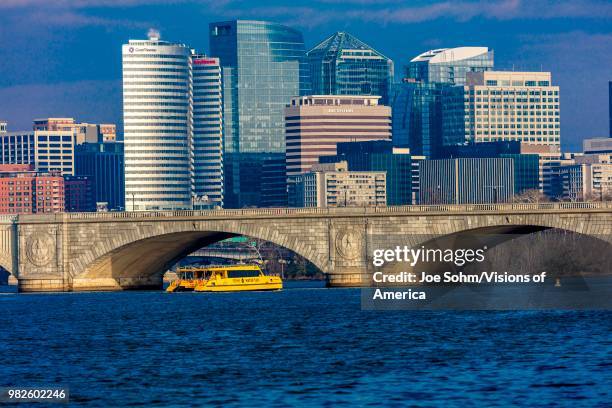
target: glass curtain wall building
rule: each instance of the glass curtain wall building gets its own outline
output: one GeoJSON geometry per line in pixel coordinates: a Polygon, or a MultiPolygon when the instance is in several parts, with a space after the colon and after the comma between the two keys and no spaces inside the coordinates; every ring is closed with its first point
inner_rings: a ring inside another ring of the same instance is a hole
{"type": "Polygon", "coordinates": [[[467,72],[479,72],[492,70],[494,65],[494,52],[487,47],[457,47],[455,48],[448,48],[431,50],[421,54],[411,60],[408,66],[407,77],[426,82],[444,83],[454,85],[465,85],[467,72]]]}
{"type": "Polygon", "coordinates": [[[404,148],[409,148],[412,154],[425,156],[429,158],[438,157],[442,142],[442,111],[441,98],[445,85],[441,84],[407,80],[403,82],[393,85],[392,90],[390,104],[392,108],[392,138],[394,146],[404,148]]]}
{"type": "MultiPolygon", "coordinates": [[[[279,24],[261,21],[236,20],[209,24],[211,55],[219,58],[222,67],[224,96],[224,161],[225,205],[231,208],[266,205],[285,205],[287,194],[271,194],[271,197],[281,197],[278,203],[266,199],[261,190],[268,191],[275,185],[284,185],[273,181],[271,186],[262,186],[262,173],[266,162],[284,159],[285,149],[284,109],[292,97],[310,94],[310,79],[302,34],[296,30],[279,24]]],[[[267,174],[265,180],[274,179],[273,175],[267,174]]],[[[279,180],[284,178],[285,174],[278,174],[279,180]]],[[[270,168],[283,168],[278,166],[266,166],[270,168]]]]}
{"type": "Polygon", "coordinates": [[[381,96],[381,104],[387,105],[389,100],[389,88],[393,78],[393,64],[392,60],[348,33],[344,32],[336,32],[316,46],[307,53],[312,77],[313,95],[372,95],[381,96]]]}

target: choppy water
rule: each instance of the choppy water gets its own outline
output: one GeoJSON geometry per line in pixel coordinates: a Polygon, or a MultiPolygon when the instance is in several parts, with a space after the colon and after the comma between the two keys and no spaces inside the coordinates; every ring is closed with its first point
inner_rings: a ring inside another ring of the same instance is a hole
{"type": "Polygon", "coordinates": [[[450,406],[481,404],[488,406],[527,405],[608,406],[612,400],[612,312],[467,312],[361,311],[359,290],[317,288],[318,284],[301,283],[276,293],[214,294],[139,292],[17,295],[0,293],[0,386],[63,385],[70,387],[70,400],[91,406],[198,406],[207,404],[252,406],[321,405],[389,405],[408,404],[450,406]]]}

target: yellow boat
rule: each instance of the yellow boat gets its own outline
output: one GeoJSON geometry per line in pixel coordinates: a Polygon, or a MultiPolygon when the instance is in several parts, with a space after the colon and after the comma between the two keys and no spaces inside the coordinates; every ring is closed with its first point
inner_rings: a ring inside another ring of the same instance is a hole
{"type": "Polygon", "coordinates": [[[282,281],[280,277],[265,274],[258,265],[251,264],[249,265],[237,265],[215,266],[196,268],[181,268],[176,272],[181,278],[171,283],[167,290],[169,292],[192,290],[198,292],[223,292],[246,291],[282,290],[282,281]]]}
{"type": "Polygon", "coordinates": [[[194,291],[196,284],[200,281],[205,278],[205,272],[200,268],[186,267],[184,268],[179,268],[176,273],[178,278],[170,283],[170,285],[166,288],[166,292],[175,292],[194,291]]]}

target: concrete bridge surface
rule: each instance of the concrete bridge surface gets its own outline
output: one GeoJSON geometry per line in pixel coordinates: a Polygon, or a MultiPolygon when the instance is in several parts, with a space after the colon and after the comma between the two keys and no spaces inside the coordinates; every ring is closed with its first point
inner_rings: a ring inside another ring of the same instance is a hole
{"type": "Polygon", "coordinates": [[[612,202],[597,203],[553,203],[409,206],[366,208],[280,208],[231,210],[83,213],[6,216],[0,217],[0,265],[17,279],[20,292],[139,289],[161,287],[163,273],[177,261],[196,250],[229,237],[244,235],[269,241],[293,251],[306,258],[327,275],[329,286],[360,286],[370,281],[372,252],[374,248],[386,248],[401,236],[405,245],[416,246],[438,239],[468,232],[487,234],[525,234],[552,228],[556,228],[601,238],[609,242],[612,234],[612,202]]]}

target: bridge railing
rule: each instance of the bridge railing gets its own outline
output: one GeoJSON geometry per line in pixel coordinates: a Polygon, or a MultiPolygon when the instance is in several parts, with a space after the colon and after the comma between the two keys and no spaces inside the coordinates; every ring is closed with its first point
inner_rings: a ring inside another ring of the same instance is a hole
{"type": "Polygon", "coordinates": [[[511,203],[489,204],[469,204],[465,205],[453,204],[419,205],[376,207],[349,207],[327,208],[260,208],[238,209],[206,210],[148,211],[126,212],[101,212],[79,213],[67,213],[62,215],[72,220],[101,219],[124,219],[186,217],[245,216],[317,215],[370,214],[393,213],[454,213],[477,212],[497,212],[506,213],[526,211],[553,210],[600,209],[612,209],[612,202],[552,202],[548,203],[511,203]]]}

